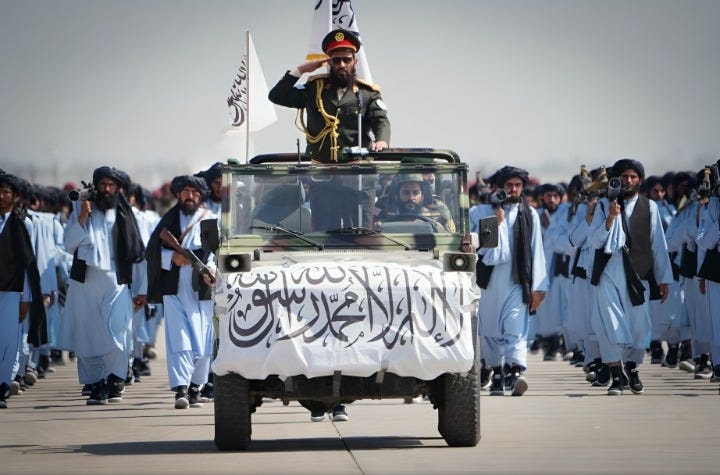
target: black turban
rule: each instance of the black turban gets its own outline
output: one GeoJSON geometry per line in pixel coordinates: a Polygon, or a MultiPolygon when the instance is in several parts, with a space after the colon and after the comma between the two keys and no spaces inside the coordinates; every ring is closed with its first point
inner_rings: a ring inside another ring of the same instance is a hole
{"type": "Polygon", "coordinates": [[[541,194],[549,192],[554,192],[561,196],[565,194],[565,189],[562,185],[558,184],[547,183],[540,186],[538,191],[541,194]]]}
{"type": "Polygon", "coordinates": [[[496,172],[496,184],[501,187],[503,186],[508,179],[513,178],[518,178],[522,180],[524,186],[528,184],[529,178],[528,172],[526,170],[519,168],[510,166],[506,166],[496,172]]]}
{"type": "Polygon", "coordinates": [[[636,160],[630,159],[620,159],[612,166],[610,175],[613,177],[619,177],[625,170],[631,169],[637,172],[641,180],[644,180],[645,174],[644,166],[640,162],[636,160]]]}
{"type": "Polygon", "coordinates": [[[191,187],[197,189],[201,194],[201,199],[205,197],[209,192],[209,190],[204,179],[198,176],[185,175],[181,176],[178,176],[173,179],[170,185],[171,192],[176,195],[185,187],[191,187]]]}
{"type": "Polygon", "coordinates": [[[22,194],[21,183],[19,178],[14,175],[5,173],[0,173],[0,185],[6,185],[10,187],[16,195],[22,194]]]}
{"type": "Polygon", "coordinates": [[[210,187],[212,182],[216,179],[222,175],[222,166],[223,166],[222,162],[217,162],[206,170],[200,172],[195,176],[203,177],[208,187],[210,187]]]}
{"type": "Polygon", "coordinates": [[[92,180],[95,187],[97,187],[99,182],[104,178],[108,178],[112,180],[121,188],[128,190],[130,183],[130,178],[126,173],[113,167],[103,166],[96,169],[93,173],[93,178],[92,180]]]}

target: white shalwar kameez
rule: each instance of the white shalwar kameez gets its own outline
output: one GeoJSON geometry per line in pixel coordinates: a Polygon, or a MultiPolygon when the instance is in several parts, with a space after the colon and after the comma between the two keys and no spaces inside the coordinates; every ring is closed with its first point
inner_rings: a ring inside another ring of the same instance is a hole
{"type": "MultiPolygon", "coordinates": [[[[627,243],[627,238],[622,225],[622,216],[618,215],[613,221],[610,230],[606,230],[605,224],[610,204],[607,198],[601,198],[596,206],[588,240],[592,249],[602,249],[611,256],[592,294],[596,311],[591,314],[591,325],[598,339],[602,361],[608,363],[622,361],[628,361],[640,364],[650,341],[651,325],[649,310],[649,286],[647,281],[643,281],[645,288],[645,303],[633,307],[627,288],[622,253],[622,249],[627,243]]],[[[673,282],[672,273],[664,234],[657,206],[653,201],[649,201],[650,221],[650,236],[654,275],[658,284],[669,284],[673,282]]],[[[631,216],[638,199],[637,195],[625,201],[624,210],[629,230],[631,216]]]]}
{"type": "MultiPolygon", "coordinates": [[[[522,301],[522,287],[513,280],[513,228],[518,215],[518,204],[507,204],[503,206],[505,218],[498,228],[499,244],[496,248],[478,250],[479,257],[487,265],[494,266],[488,286],[483,292],[478,306],[479,324],[479,333],[482,338],[484,350],[483,354],[489,367],[501,367],[505,364],[512,366],[517,365],[523,370],[527,368],[527,346],[529,315],[529,306],[522,301]]],[[[532,218],[532,228],[530,240],[533,279],[531,291],[547,292],[548,287],[545,261],[539,217],[534,209],[528,208],[532,218]]],[[[495,215],[491,205],[476,205],[471,221],[476,223],[480,219],[495,215]]]]}
{"type": "Polygon", "coordinates": [[[78,259],[85,260],[87,267],[84,283],[69,279],[65,312],[72,321],[76,355],[78,359],[78,375],[80,384],[94,384],[112,374],[125,380],[128,368],[126,353],[127,335],[132,315],[132,303],[128,286],[117,283],[113,231],[116,215],[115,208],[102,212],[94,206],[83,228],[78,224],[79,204],[74,202],[74,208],[65,230],[64,241],[66,250],[71,253],[78,251],[78,259]]]}
{"type": "MultiPolygon", "coordinates": [[[[698,248],[707,251],[714,248],[718,249],[720,245],[720,202],[717,197],[712,197],[706,206],[702,209],[698,228],[697,239],[698,248]]],[[[707,307],[711,326],[711,347],[710,352],[712,356],[713,365],[717,367],[720,363],[720,283],[705,278],[706,291],[704,296],[707,303],[707,307]]],[[[702,263],[700,259],[700,253],[698,253],[699,261],[698,269],[702,263]]]]}
{"type": "MultiPolygon", "coordinates": [[[[173,390],[179,386],[189,387],[191,382],[200,385],[207,383],[212,355],[213,337],[212,319],[213,315],[213,300],[199,300],[198,292],[192,289],[192,266],[187,265],[180,268],[177,295],[163,295],[163,303],[165,315],[165,330],[167,350],[167,364],[170,387],[173,390]]],[[[179,214],[181,231],[192,225],[191,229],[184,237],[181,245],[188,249],[197,249],[201,247],[200,227],[199,223],[200,219],[211,219],[216,217],[203,208],[199,208],[192,216],[188,216],[181,211],[179,214]]],[[[172,249],[162,249],[161,265],[164,270],[172,269],[172,249]]]]}

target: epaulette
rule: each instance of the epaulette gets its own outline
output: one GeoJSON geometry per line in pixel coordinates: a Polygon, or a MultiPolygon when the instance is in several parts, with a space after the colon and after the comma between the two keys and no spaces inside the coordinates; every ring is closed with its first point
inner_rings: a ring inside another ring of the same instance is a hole
{"type": "Polygon", "coordinates": [[[356,81],[361,85],[375,92],[380,92],[380,86],[374,83],[373,83],[357,78],[356,81]]]}

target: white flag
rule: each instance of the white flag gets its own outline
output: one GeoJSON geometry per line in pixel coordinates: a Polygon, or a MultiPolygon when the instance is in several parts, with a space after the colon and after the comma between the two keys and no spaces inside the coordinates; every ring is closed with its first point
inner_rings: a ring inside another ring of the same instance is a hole
{"type": "Polygon", "coordinates": [[[248,123],[250,132],[256,132],[268,126],[278,119],[273,105],[268,98],[268,88],[251,37],[248,31],[247,36],[247,50],[243,57],[235,79],[233,82],[227,102],[230,110],[230,125],[234,127],[240,127],[248,123]]]}
{"type": "MultiPolygon", "coordinates": [[[[340,28],[354,32],[361,38],[358,25],[357,18],[352,8],[350,0],[315,0],[315,6],[312,29],[308,51],[307,60],[314,60],[323,59],[327,57],[322,50],[322,41],[327,33],[335,29],[340,28]]],[[[362,46],[356,56],[358,61],[356,68],[357,77],[368,82],[372,82],[372,78],[365,53],[365,46],[362,46]]]]}

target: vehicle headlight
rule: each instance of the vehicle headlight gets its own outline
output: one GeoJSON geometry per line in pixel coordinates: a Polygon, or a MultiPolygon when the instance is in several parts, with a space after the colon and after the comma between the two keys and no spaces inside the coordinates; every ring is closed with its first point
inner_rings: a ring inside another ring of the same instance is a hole
{"type": "Polygon", "coordinates": [[[473,253],[445,253],[443,261],[443,270],[447,272],[475,272],[475,267],[477,256],[473,253]]]}
{"type": "Polygon", "coordinates": [[[249,271],[251,268],[251,258],[250,254],[246,253],[240,254],[232,254],[224,256],[222,260],[223,268],[222,266],[222,271],[227,272],[240,272],[249,271]]]}

